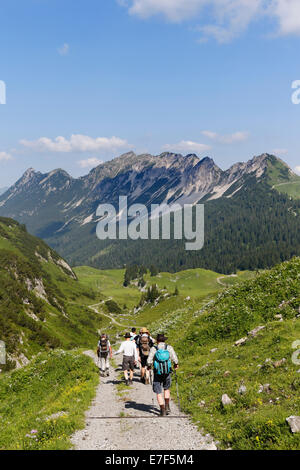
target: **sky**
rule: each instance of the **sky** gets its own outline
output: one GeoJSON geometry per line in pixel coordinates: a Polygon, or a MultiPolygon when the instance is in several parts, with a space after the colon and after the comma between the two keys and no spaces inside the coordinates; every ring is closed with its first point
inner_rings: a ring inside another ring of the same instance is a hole
{"type": "Polygon", "coordinates": [[[12,185],[29,166],[44,173],[61,167],[75,177],[88,173],[92,167],[128,151],[157,154],[168,151],[212,157],[223,170],[238,161],[245,161],[264,152],[275,153],[300,174],[300,62],[299,57],[300,35],[300,0],[21,0],[1,0],[0,56],[0,104],[0,133],[0,188],[12,185]]]}

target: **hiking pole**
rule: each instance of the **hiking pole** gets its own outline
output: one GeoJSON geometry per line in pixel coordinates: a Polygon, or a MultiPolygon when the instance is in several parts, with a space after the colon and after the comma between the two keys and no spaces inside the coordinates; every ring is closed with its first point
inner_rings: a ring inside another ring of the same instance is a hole
{"type": "Polygon", "coordinates": [[[177,396],[179,411],[180,413],[181,411],[180,401],[179,394],[178,378],[177,376],[176,369],[174,370],[175,376],[176,386],[177,396]]]}
{"type": "MultiPolygon", "coordinates": [[[[153,391],[153,383],[152,370],[149,371],[150,378],[150,382],[152,391],[153,391]]],[[[152,406],[154,409],[154,397],[153,395],[154,391],[152,394],[152,406]]]]}

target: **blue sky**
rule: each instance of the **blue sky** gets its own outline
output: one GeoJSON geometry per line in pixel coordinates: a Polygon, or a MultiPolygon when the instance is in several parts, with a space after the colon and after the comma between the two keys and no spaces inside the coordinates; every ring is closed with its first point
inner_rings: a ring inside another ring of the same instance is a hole
{"type": "Polygon", "coordinates": [[[158,154],[166,150],[211,156],[221,168],[226,168],[237,161],[244,161],[263,152],[277,153],[293,168],[300,167],[299,140],[300,105],[291,104],[292,82],[300,78],[299,48],[300,42],[300,1],[294,0],[171,0],[1,0],[0,58],[0,79],[7,84],[7,103],[0,106],[0,187],[12,184],[29,167],[45,172],[61,166],[75,176],[87,173],[92,166],[130,150],[158,154]]]}

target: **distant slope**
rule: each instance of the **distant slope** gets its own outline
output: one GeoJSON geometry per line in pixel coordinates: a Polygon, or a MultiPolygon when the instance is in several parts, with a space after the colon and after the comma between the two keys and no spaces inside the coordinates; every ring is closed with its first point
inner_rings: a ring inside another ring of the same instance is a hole
{"type": "Polygon", "coordinates": [[[273,189],[276,189],[278,192],[286,194],[294,199],[300,199],[300,177],[291,171],[291,170],[284,162],[279,159],[271,161],[270,162],[267,173],[268,173],[268,180],[273,189]]]}
{"type": "MultiPolygon", "coordinates": [[[[226,284],[231,285],[245,279],[253,277],[255,274],[251,272],[239,272],[236,277],[225,276],[221,276],[217,273],[199,268],[178,272],[173,274],[168,272],[162,272],[155,276],[151,276],[149,272],[143,277],[147,284],[144,290],[149,286],[156,283],[160,290],[165,292],[174,293],[176,286],[181,296],[190,296],[194,298],[202,298],[220,291],[226,284]]],[[[137,285],[138,281],[132,281],[129,287],[123,287],[124,279],[125,269],[105,270],[99,270],[91,267],[82,266],[73,269],[81,283],[96,290],[100,289],[102,294],[107,298],[111,298],[117,302],[121,308],[126,305],[128,309],[132,309],[139,304],[141,296],[141,289],[137,285]]]]}
{"type": "Polygon", "coordinates": [[[94,302],[97,297],[94,291],[81,285],[69,265],[42,241],[28,234],[25,227],[11,219],[0,218],[0,340],[5,342],[8,355],[8,364],[0,369],[8,369],[28,362],[28,359],[42,349],[51,349],[61,346],[68,348],[90,345],[92,340],[96,341],[98,328],[101,322],[86,306],[94,302]]]}
{"type": "Polygon", "coordinates": [[[300,177],[298,177],[294,179],[294,180],[287,183],[283,183],[275,184],[273,187],[279,192],[287,195],[294,199],[300,199],[300,177]]]}

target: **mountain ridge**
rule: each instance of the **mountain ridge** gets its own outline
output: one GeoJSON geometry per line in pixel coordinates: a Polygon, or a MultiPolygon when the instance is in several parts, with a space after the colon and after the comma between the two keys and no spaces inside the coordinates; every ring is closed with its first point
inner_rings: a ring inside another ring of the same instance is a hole
{"type": "MultiPolygon", "coordinates": [[[[258,208],[263,204],[261,218],[266,218],[266,224],[270,223],[267,217],[270,210],[265,203],[269,199],[269,204],[274,205],[274,212],[279,214],[283,224],[288,224],[295,228],[299,220],[294,217],[288,222],[286,218],[286,211],[291,210],[289,216],[298,213],[297,202],[288,203],[288,198],[280,195],[278,191],[273,189],[276,184],[289,183],[297,177],[287,165],[275,156],[267,153],[254,157],[249,161],[236,163],[226,170],[220,169],[210,157],[201,158],[194,154],[183,155],[174,153],[165,152],[157,156],[146,154],[137,155],[133,152],[127,152],[119,157],[94,168],[86,175],[76,179],[60,168],[45,174],[28,169],[20,179],[4,194],[0,198],[0,215],[13,218],[25,224],[30,232],[42,238],[75,265],[88,263],[96,267],[109,267],[106,260],[102,266],[103,259],[110,259],[112,250],[117,251],[111,267],[119,267],[128,262],[143,261],[135,259],[141,247],[137,250],[127,249],[132,253],[128,259],[124,259],[121,246],[117,250],[114,241],[101,241],[96,238],[96,211],[99,204],[109,203],[117,207],[119,202],[119,196],[128,196],[128,206],[136,203],[145,204],[149,210],[152,204],[170,203],[188,204],[205,203],[206,207],[208,225],[222,244],[228,237],[232,240],[236,237],[235,233],[243,224],[243,230],[258,230],[259,222],[258,208]],[[229,232],[226,236],[221,226],[220,206],[230,223],[223,224],[229,232]],[[245,221],[246,212],[248,217],[255,217],[258,224],[245,221]],[[244,212],[244,217],[240,217],[238,211],[244,212]],[[221,242],[221,235],[226,238],[221,242]]],[[[194,266],[192,259],[186,264],[188,254],[182,253],[180,262],[173,266],[171,270],[178,270],[194,266]]],[[[222,272],[225,263],[207,265],[207,261],[199,266],[222,272]]],[[[281,236],[272,225],[275,245],[284,234],[281,226],[281,236]]],[[[291,247],[282,253],[283,259],[290,254],[294,254],[291,247]]],[[[248,240],[253,244],[259,238],[257,233],[248,240]]],[[[166,248],[166,252],[172,252],[171,241],[166,248]]],[[[245,240],[249,238],[246,232],[241,239],[245,240]]],[[[206,231],[208,239],[213,234],[206,231]]],[[[209,243],[219,250],[214,242],[209,243]]]]}
{"type": "MultiPolygon", "coordinates": [[[[135,179],[134,175],[150,169],[156,176],[181,178],[177,183],[170,187],[164,202],[176,201],[181,202],[179,196],[184,196],[189,193],[191,203],[199,202],[211,192],[213,200],[224,195],[219,186],[224,187],[227,191],[232,184],[245,175],[255,173],[257,179],[261,177],[270,159],[274,159],[288,168],[291,175],[296,176],[286,163],[273,155],[267,153],[254,157],[246,162],[238,162],[230,166],[227,170],[223,170],[217,166],[212,158],[208,157],[200,158],[195,154],[184,155],[166,152],[156,156],[149,154],[138,155],[133,152],[128,152],[116,158],[101,164],[94,168],[86,175],[79,178],[73,178],[65,170],[58,168],[44,174],[31,168],[27,170],[18,181],[0,196],[0,208],[3,207],[23,189],[30,189],[30,185],[38,185],[45,188],[47,195],[55,190],[61,190],[74,188],[78,191],[89,189],[87,198],[95,192],[95,196],[100,196],[99,185],[108,179],[114,180],[127,172],[131,172],[131,182],[135,179]],[[51,187],[51,183],[59,183],[58,187],[51,187]],[[217,187],[217,192],[213,192],[214,187],[217,187]]],[[[138,192],[139,188],[133,185],[130,189],[132,194],[139,196],[138,192]]]]}

